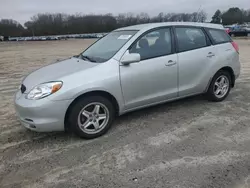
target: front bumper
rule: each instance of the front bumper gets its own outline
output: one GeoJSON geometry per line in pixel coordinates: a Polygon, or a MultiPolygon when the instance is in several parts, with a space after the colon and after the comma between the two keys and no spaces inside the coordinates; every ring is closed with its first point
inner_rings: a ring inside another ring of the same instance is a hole
{"type": "Polygon", "coordinates": [[[38,100],[29,100],[25,98],[26,94],[22,94],[19,90],[15,96],[15,107],[18,118],[19,118],[22,125],[31,130],[38,132],[44,132],[63,131],[64,129],[64,120],[66,112],[68,107],[72,101],[73,100],[70,100],[52,101],[46,98],[45,98],[38,100]]]}

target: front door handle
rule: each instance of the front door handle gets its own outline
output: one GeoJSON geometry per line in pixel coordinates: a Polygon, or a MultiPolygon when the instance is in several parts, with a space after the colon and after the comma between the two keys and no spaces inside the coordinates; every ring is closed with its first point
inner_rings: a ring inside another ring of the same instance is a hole
{"type": "Polygon", "coordinates": [[[207,57],[211,58],[211,57],[215,56],[215,54],[211,52],[209,52],[207,56],[207,57]]]}
{"type": "Polygon", "coordinates": [[[165,66],[172,66],[176,64],[176,61],[170,60],[169,59],[168,63],[165,64],[165,66]]]}

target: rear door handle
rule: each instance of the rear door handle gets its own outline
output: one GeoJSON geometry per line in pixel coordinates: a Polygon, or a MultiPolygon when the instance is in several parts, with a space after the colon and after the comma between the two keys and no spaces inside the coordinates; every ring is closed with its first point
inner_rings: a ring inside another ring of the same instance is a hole
{"type": "Polygon", "coordinates": [[[168,63],[165,64],[165,66],[172,66],[176,64],[176,61],[170,60],[169,59],[168,63]]]}
{"type": "Polygon", "coordinates": [[[215,56],[215,54],[211,52],[209,52],[207,56],[207,57],[211,58],[211,57],[215,56]]]}

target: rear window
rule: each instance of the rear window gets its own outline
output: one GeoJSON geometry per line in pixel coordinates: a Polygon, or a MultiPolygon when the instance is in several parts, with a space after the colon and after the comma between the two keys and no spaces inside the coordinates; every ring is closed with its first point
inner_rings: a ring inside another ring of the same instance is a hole
{"type": "Polygon", "coordinates": [[[224,30],[208,29],[208,31],[210,34],[215,44],[219,44],[224,43],[231,42],[231,38],[230,37],[224,30]]]}

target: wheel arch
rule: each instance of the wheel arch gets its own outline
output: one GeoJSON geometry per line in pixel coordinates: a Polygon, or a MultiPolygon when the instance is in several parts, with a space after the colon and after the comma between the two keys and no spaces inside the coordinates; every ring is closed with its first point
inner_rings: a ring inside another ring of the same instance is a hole
{"type": "Polygon", "coordinates": [[[231,83],[232,89],[235,85],[235,76],[234,72],[232,68],[228,66],[224,66],[226,67],[222,67],[219,71],[226,71],[230,74],[231,78],[231,83]]]}
{"type": "Polygon", "coordinates": [[[206,93],[212,81],[214,76],[220,71],[226,71],[230,74],[231,78],[231,87],[233,88],[235,85],[235,76],[234,72],[232,68],[228,66],[224,66],[226,67],[223,67],[216,72],[214,74],[210,79],[206,88],[206,92],[205,90],[206,93]]]}
{"type": "Polygon", "coordinates": [[[113,95],[108,92],[100,90],[96,90],[94,91],[90,91],[82,94],[75,98],[71,103],[67,109],[64,119],[64,127],[66,131],[68,131],[70,130],[69,123],[67,121],[71,110],[74,105],[78,101],[82,98],[84,97],[95,96],[100,96],[104,97],[109,100],[110,100],[112,104],[113,104],[115,109],[116,115],[119,115],[120,108],[119,104],[117,100],[113,95]]]}

